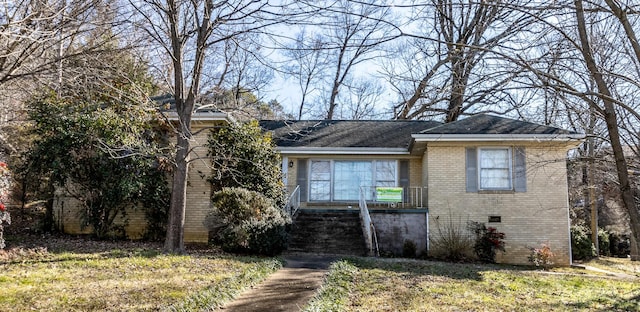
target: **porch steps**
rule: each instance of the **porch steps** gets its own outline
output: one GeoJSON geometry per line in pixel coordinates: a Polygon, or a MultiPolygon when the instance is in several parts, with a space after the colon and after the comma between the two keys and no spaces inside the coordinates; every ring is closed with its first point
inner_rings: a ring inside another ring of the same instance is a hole
{"type": "Polygon", "coordinates": [[[357,210],[342,210],[328,209],[324,210],[320,209],[309,210],[301,209],[297,213],[294,219],[288,250],[295,252],[308,252],[365,256],[367,252],[362,231],[359,214],[357,210]]]}

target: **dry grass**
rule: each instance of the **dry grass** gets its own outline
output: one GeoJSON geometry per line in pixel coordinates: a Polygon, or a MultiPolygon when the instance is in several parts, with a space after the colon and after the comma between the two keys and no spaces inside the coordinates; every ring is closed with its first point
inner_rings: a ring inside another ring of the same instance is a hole
{"type": "Polygon", "coordinates": [[[605,257],[601,256],[601,257],[594,259],[584,263],[584,264],[605,270],[612,271],[612,272],[628,274],[634,276],[640,277],[640,261],[631,261],[630,258],[625,258],[605,257]]]}
{"type": "MultiPolygon", "coordinates": [[[[165,308],[169,310],[187,310],[218,306],[243,289],[261,280],[280,266],[280,261],[270,258],[233,257],[216,252],[200,251],[184,255],[164,255],[156,248],[140,248],[92,250],[88,251],[80,250],[49,252],[45,248],[35,249],[16,248],[0,255],[0,290],[0,311],[153,311],[165,308]]],[[[117,244],[105,245],[115,249],[117,244]]],[[[81,245],[81,241],[74,244],[81,245]]]]}
{"type": "Polygon", "coordinates": [[[584,274],[584,270],[576,270],[570,274],[538,271],[520,267],[472,264],[456,264],[439,262],[392,259],[371,260],[365,259],[355,259],[340,262],[333,266],[326,284],[320,294],[305,311],[636,311],[640,310],[640,279],[628,280],[588,276],[584,274]]]}

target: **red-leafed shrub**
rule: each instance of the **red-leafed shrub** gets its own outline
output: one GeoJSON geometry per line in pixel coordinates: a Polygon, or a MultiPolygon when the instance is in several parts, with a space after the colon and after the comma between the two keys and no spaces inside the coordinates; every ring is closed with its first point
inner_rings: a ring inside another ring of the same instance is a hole
{"type": "Polygon", "coordinates": [[[484,223],[474,222],[470,222],[469,225],[470,229],[476,236],[474,247],[474,251],[479,260],[484,262],[495,263],[496,251],[500,251],[505,252],[505,241],[504,243],[505,233],[499,231],[493,227],[486,227],[484,223]]]}

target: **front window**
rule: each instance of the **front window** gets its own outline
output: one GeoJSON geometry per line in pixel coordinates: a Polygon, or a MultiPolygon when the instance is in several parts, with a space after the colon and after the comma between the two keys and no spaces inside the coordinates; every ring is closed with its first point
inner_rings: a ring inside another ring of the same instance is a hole
{"type": "Polygon", "coordinates": [[[376,171],[375,169],[376,177],[376,186],[392,187],[396,186],[396,177],[397,165],[396,161],[376,161],[376,171]]]}
{"type": "Polygon", "coordinates": [[[331,165],[330,161],[313,161],[311,164],[309,188],[309,194],[310,200],[315,201],[326,201],[330,200],[331,170],[331,165]]]}
{"type": "Polygon", "coordinates": [[[334,195],[333,199],[338,201],[353,200],[357,200],[359,197],[360,187],[368,187],[373,185],[373,177],[372,162],[368,161],[335,161],[334,166],[334,173],[335,181],[333,187],[334,191],[334,195]]]}
{"type": "Polygon", "coordinates": [[[392,187],[397,185],[397,161],[393,160],[376,160],[372,161],[360,160],[337,160],[333,161],[323,160],[313,160],[310,167],[309,198],[312,201],[358,201],[361,187],[365,190],[365,195],[367,200],[374,200],[375,186],[383,186],[392,187]]]}
{"type": "Polygon", "coordinates": [[[511,153],[509,148],[483,148],[479,150],[479,161],[479,181],[480,189],[495,190],[512,189],[511,172],[511,153]]]}

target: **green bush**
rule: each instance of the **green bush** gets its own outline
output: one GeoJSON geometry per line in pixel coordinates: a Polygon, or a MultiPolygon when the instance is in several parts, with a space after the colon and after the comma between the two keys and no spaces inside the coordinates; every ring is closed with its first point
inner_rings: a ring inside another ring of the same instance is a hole
{"type": "Polygon", "coordinates": [[[606,256],[610,256],[611,255],[610,246],[610,233],[607,231],[603,229],[599,229],[598,232],[598,241],[599,251],[600,255],[606,256]]]}
{"type": "Polygon", "coordinates": [[[287,247],[287,227],[291,222],[288,216],[280,209],[275,206],[273,201],[260,193],[242,188],[224,188],[212,195],[213,210],[206,218],[205,223],[209,230],[209,237],[211,243],[221,246],[224,251],[275,256],[287,247]]]}
{"type": "MultiPolygon", "coordinates": [[[[168,205],[168,188],[165,178],[168,167],[159,166],[158,160],[164,158],[168,144],[168,133],[169,127],[157,112],[157,104],[149,100],[149,95],[156,91],[154,78],[147,74],[149,69],[127,51],[116,52],[110,49],[110,53],[95,55],[105,62],[104,70],[99,73],[89,71],[79,72],[76,79],[66,80],[54,90],[45,88],[35,93],[26,102],[30,127],[25,134],[25,142],[32,141],[20,157],[20,179],[27,193],[22,195],[37,194],[38,199],[48,199],[43,223],[45,231],[53,230],[53,197],[70,197],[77,201],[81,226],[90,230],[97,238],[124,238],[128,218],[126,212],[144,206],[149,209],[162,210],[168,205]]],[[[161,219],[159,227],[164,223],[161,219]]]]}
{"type": "Polygon", "coordinates": [[[610,233],[609,237],[610,239],[610,252],[612,256],[624,258],[630,255],[630,240],[628,235],[623,235],[615,233],[610,233]]]}
{"type": "Polygon", "coordinates": [[[573,259],[578,260],[583,260],[591,258],[596,256],[595,247],[590,237],[590,231],[587,227],[580,225],[575,225],[577,226],[572,226],[570,230],[571,234],[571,241],[572,253],[573,259]]]}
{"type": "Polygon", "coordinates": [[[232,123],[225,127],[215,128],[210,132],[208,140],[208,155],[211,160],[213,174],[208,180],[212,185],[213,191],[218,191],[225,187],[237,187],[244,188],[259,192],[273,200],[277,206],[284,206],[287,198],[282,179],[282,161],[269,132],[263,132],[256,120],[241,124],[232,123]]]}

